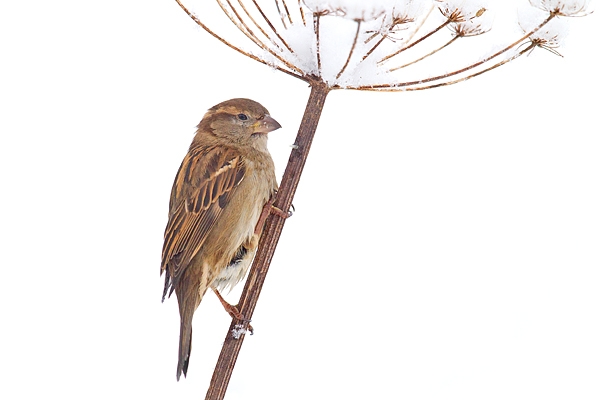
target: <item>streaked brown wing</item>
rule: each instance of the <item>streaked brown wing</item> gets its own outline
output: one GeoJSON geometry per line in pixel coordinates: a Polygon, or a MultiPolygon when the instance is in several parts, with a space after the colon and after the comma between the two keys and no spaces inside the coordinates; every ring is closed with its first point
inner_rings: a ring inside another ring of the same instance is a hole
{"type": "Polygon", "coordinates": [[[184,159],[177,174],[172,190],[170,203],[169,218],[165,232],[161,268],[161,272],[166,271],[163,301],[167,293],[171,294],[183,272],[200,249],[223,209],[227,204],[232,193],[244,177],[245,167],[242,157],[235,150],[212,147],[208,148],[199,146],[192,147],[184,159]]]}

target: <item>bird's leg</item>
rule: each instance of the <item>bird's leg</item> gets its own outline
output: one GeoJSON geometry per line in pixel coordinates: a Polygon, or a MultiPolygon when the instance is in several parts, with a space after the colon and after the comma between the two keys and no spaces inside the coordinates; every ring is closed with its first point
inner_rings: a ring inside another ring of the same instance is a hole
{"type": "Polygon", "coordinates": [[[243,314],[239,311],[237,307],[230,304],[224,299],[217,289],[212,288],[214,292],[225,309],[231,317],[243,322],[248,322],[248,331],[253,335],[253,327],[249,324],[250,321],[245,318],[243,314]]]}
{"type": "Polygon", "coordinates": [[[286,212],[273,205],[277,196],[272,196],[266,204],[265,204],[263,208],[255,229],[255,234],[261,235],[264,225],[269,214],[274,214],[284,219],[288,218],[292,215],[291,211],[286,212]]]}
{"type": "Polygon", "coordinates": [[[222,296],[219,292],[218,290],[213,288],[214,293],[216,294],[219,300],[223,306],[224,308],[232,318],[235,318],[241,321],[246,321],[244,315],[240,313],[236,306],[234,306],[228,303],[222,296]]]}

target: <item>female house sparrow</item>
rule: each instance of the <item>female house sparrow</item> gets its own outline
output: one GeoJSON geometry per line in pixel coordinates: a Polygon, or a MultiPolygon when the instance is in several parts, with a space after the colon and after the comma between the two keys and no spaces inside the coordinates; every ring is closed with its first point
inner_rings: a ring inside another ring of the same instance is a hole
{"type": "Polygon", "coordinates": [[[224,301],[217,291],[233,287],[244,277],[256,251],[261,232],[266,210],[275,194],[277,187],[273,161],[267,148],[267,133],[282,127],[262,105],[249,99],[237,98],[222,102],[208,110],[199,124],[195,136],[175,178],[170,198],[169,217],[165,232],[162,255],[161,274],[165,271],[165,284],[163,298],[175,291],[178,301],[181,321],[177,375],[178,381],[182,372],[186,375],[190,356],[193,315],[208,288],[212,288],[231,315],[243,318],[235,308],[224,301]]]}

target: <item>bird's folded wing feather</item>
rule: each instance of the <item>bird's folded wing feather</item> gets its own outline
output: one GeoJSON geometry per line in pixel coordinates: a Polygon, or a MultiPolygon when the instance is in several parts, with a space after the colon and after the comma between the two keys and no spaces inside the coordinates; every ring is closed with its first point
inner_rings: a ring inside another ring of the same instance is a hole
{"type": "Polygon", "coordinates": [[[184,159],[177,174],[172,190],[170,203],[169,218],[165,232],[161,268],[161,273],[166,270],[164,297],[167,293],[171,294],[179,278],[202,246],[208,234],[228,202],[234,190],[244,178],[245,168],[242,156],[235,150],[219,147],[206,147],[198,146],[192,147],[184,159]]]}

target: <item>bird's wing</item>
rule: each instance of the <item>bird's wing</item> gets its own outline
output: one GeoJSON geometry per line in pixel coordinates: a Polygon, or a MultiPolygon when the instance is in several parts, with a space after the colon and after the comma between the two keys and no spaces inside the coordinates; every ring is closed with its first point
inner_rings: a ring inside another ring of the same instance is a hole
{"type": "Polygon", "coordinates": [[[162,255],[161,272],[166,271],[163,301],[167,293],[171,294],[183,272],[188,266],[203,244],[208,234],[223,210],[227,205],[232,193],[243,179],[246,171],[244,160],[236,150],[219,147],[207,147],[198,146],[192,147],[184,159],[177,174],[172,190],[170,203],[169,218],[165,231],[162,255]]]}

